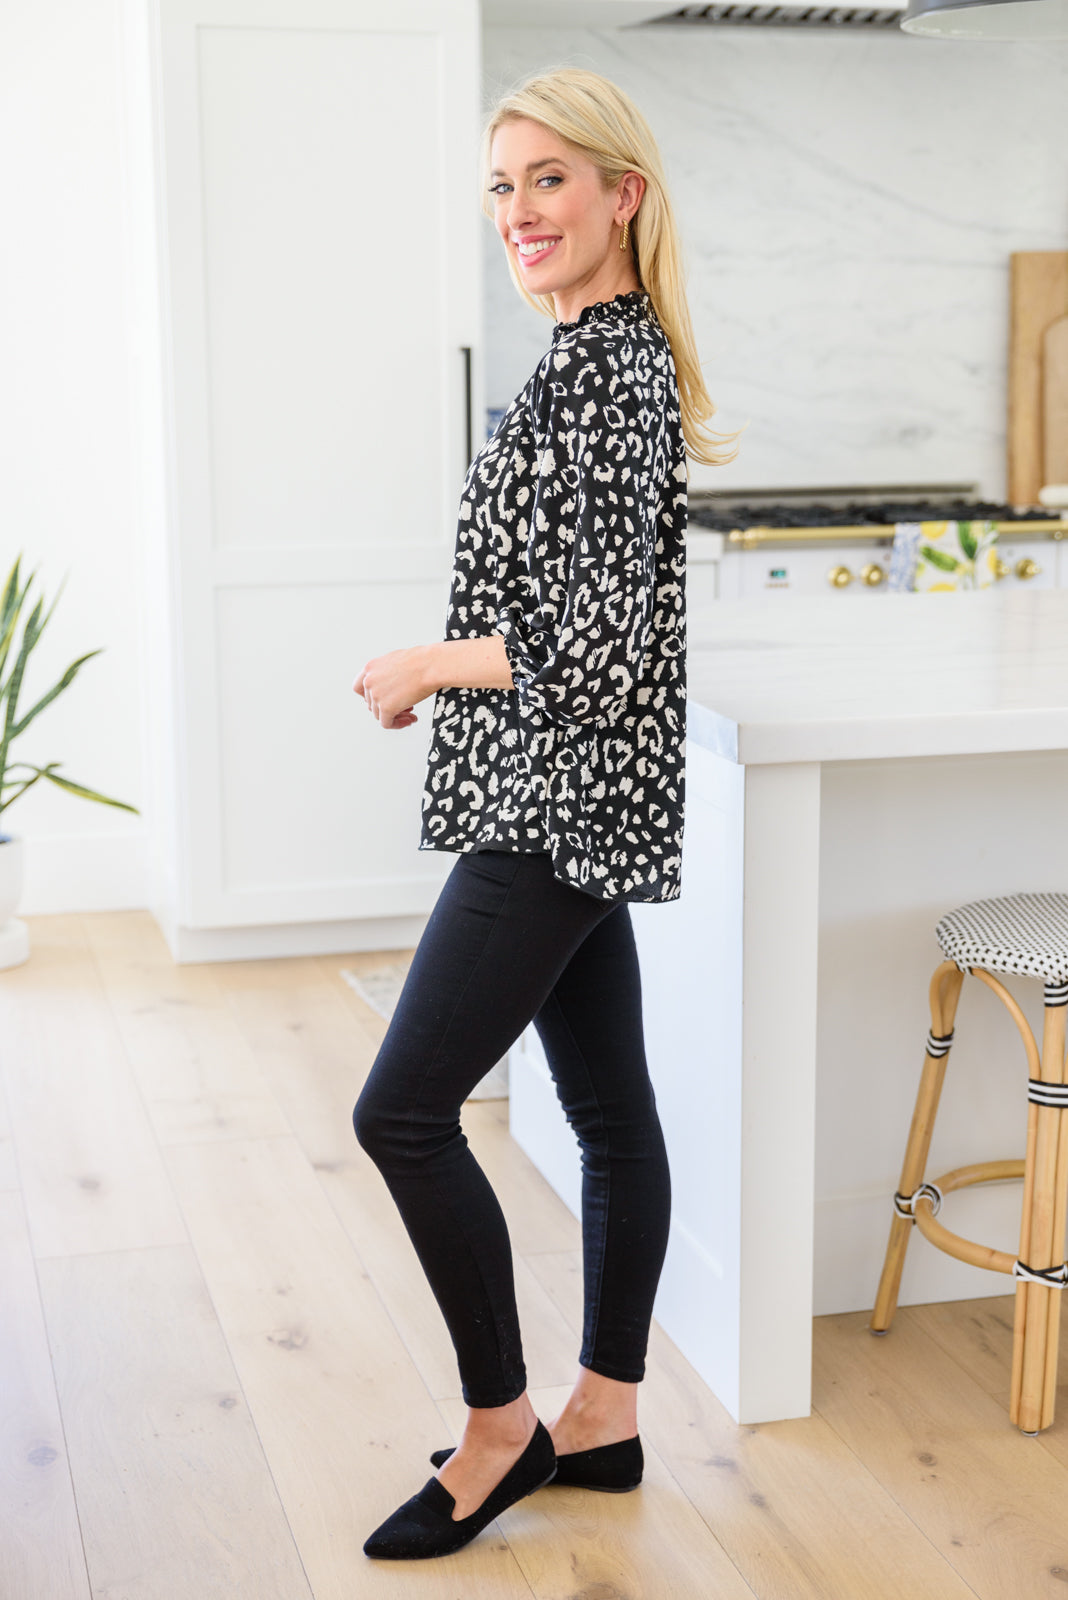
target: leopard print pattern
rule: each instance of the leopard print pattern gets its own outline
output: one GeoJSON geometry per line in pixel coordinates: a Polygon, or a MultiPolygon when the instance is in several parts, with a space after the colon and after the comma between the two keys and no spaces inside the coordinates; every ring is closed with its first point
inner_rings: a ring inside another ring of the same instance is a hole
{"type": "Polygon", "coordinates": [[[421,849],[466,852],[482,848],[550,852],[555,877],[601,899],[664,901],[680,897],[685,771],[686,691],[685,533],[687,469],[675,372],[669,344],[644,290],[585,307],[575,322],[555,324],[550,349],[470,465],[462,493],[445,637],[453,639],[502,634],[515,688],[447,688],[437,692],[423,799],[421,849]]]}

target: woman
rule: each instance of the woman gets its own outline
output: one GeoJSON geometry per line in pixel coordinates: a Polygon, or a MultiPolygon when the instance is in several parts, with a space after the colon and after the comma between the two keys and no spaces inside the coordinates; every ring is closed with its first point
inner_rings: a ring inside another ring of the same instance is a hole
{"type": "Polygon", "coordinates": [[[424,1558],[460,1548],[510,1504],[551,1480],[611,1491],[635,1488],[643,1473],[636,1400],[668,1234],[671,1179],[643,1048],[639,969],[627,904],[679,897],[684,799],[686,452],[707,463],[725,460],[702,425],[714,410],[700,375],[681,282],[678,243],[658,152],[645,120],[618,87],[590,72],[562,68],[534,78],[498,104],[485,131],[485,197],[521,296],[555,320],[551,348],[470,467],[463,491],[445,641],[387,653],[368,662],[353,685],[384,729],[410,727],[419,701],[436,692],[420,847],[459,853],[416,952],[393,1018],[353,1115],[357,1137],[386,1179],[453,1338],[468,1415],[459,1447],[434,1453],[439,1473],[367,1538],[367,1555],[424,1558]],[[532,1020],[542,1040],[562,1105],[581,1145],[585,1322],[576,1386],[563,1411],[546,1429],[528,1400],[505,1217],[459,1126],[461,1102],[532,1020]]]}

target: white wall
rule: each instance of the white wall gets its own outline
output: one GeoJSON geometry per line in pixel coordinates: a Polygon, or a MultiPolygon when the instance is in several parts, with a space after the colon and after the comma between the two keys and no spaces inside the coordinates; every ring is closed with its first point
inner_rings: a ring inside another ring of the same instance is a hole
{"type": "MultiPolygon", "coordinates": [[[[68,581],[25,678],[19,707],[28,708],[79,654],[104,648],[13,746],[13,757],[39,765],[60,761],[62,775],[143,808],[145,794],[141,552],[131,502],[131,425],[124,290],[124,244],[117,14],[113,0],[35,0],[31,6],[5,5],[0,16],[0,169],[5,247],[0,254],[0,579],[21,550],[26,570],[40,569],[30,597],[53,598],[65,573],[68,581]]],[[[144,905],[148,819],[71,796],[42,780],[0,816],[0,830],[27,839],[24,913],[144,905]]]]}
{"type": "MultiPolygon", "coordinates": [[[[719,429],[735,429],[751,418],[738,459],[726,469],[694,469],[694,487],[974,481],[986,495],[1004,495],[1009,253],[1068,248],[1068,41],[1012,43],[922,39],[899,33],[679,27],[601,32],[488,29],[484,41],[484,82],[488,100],[530,72],[561,64],[582,65],[611,77],[636,99],[661,144],[688,253],[691,308],[719,429]]],[[[517,392],[549,342],[551,325],[519,300],[504,266],[501,244],[487,221],[487,404],[502,406],[517,392]]]]}

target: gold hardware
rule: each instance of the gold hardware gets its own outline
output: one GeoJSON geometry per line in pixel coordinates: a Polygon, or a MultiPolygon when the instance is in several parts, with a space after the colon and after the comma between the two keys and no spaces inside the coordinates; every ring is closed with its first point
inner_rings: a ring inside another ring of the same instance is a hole
{"type": "MultiPolygon", "coordinates": [[[[893,537],[893,527],[864,524],[793,527],[789,528],[763,525],[731,530],[727,535],[727,543],[752,549],[763,544],[805,544],[821,542],[856,542],[889,544],[893,537]]],[[[1018,536],[1025,532],[1058,540],[1068,538],[1068,519],[1028,521],[995,524],[1000,537],[1018,536]]]]}
{"type": "Polygon", "coordinates": [[[881,566],[875,563],[869,563],[862,568],[859,575],[862,582],[868,587],[876,587],[882,584],[886,578],[886,572],[881,566]]]}
{"type": "Polygon", "coordinates": [[[1015,570],[1017,578],[1021,580],[1029,580],[1040,574],[1042,570],[1036,561],[1031,558],[1023,558],[1017,562],[1015,570]]]}
{"type": "Polygon", "coordinates": [[[831,585],[837,588],[843,588],[849,585],[853,579],[853,574],[847,566],[837,565],[828,572],[828,580],[831,585]]]}
{"type": "Polygon", "coordinates": [[[995,580],[1001,580],[1008,576],[1011,570],[1010,564],[1000,557],[996,557],[994,567],[995,580]]]}

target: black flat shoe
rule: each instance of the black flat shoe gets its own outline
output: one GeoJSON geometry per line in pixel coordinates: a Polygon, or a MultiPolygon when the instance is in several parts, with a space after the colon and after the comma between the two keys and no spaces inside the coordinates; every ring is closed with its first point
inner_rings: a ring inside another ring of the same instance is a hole
{"type": "MultiPolygon", "coordinates": [[[[552,1480],[553,1486],[576,1486],[604,1492],[620,1493],[629,1491],[639,1486],[643,1476],[644,1462],[640,1436],[579,1452],[564,1454],[557,1457],[557,1471],[552,1480]]],[[[452,1455],[454,1447],[433,1452],[429,1459],[438,1468],[452,1455]]]]}
{"type": "Polygon", "coordinates": [[[550,1434],[539,1420],[527,1448],[473,1514],[454,1521],[455,1497],[435,1478],[430,1478],[421,1490],[396,1510],[369,1537],[363,1547],[367,1556],[389,1559],[419,1559],[448,1554],[467,1544],[501,1513],[522,1498],[548,1483],[555,1476],[556,1460],[550,1434]]]}

